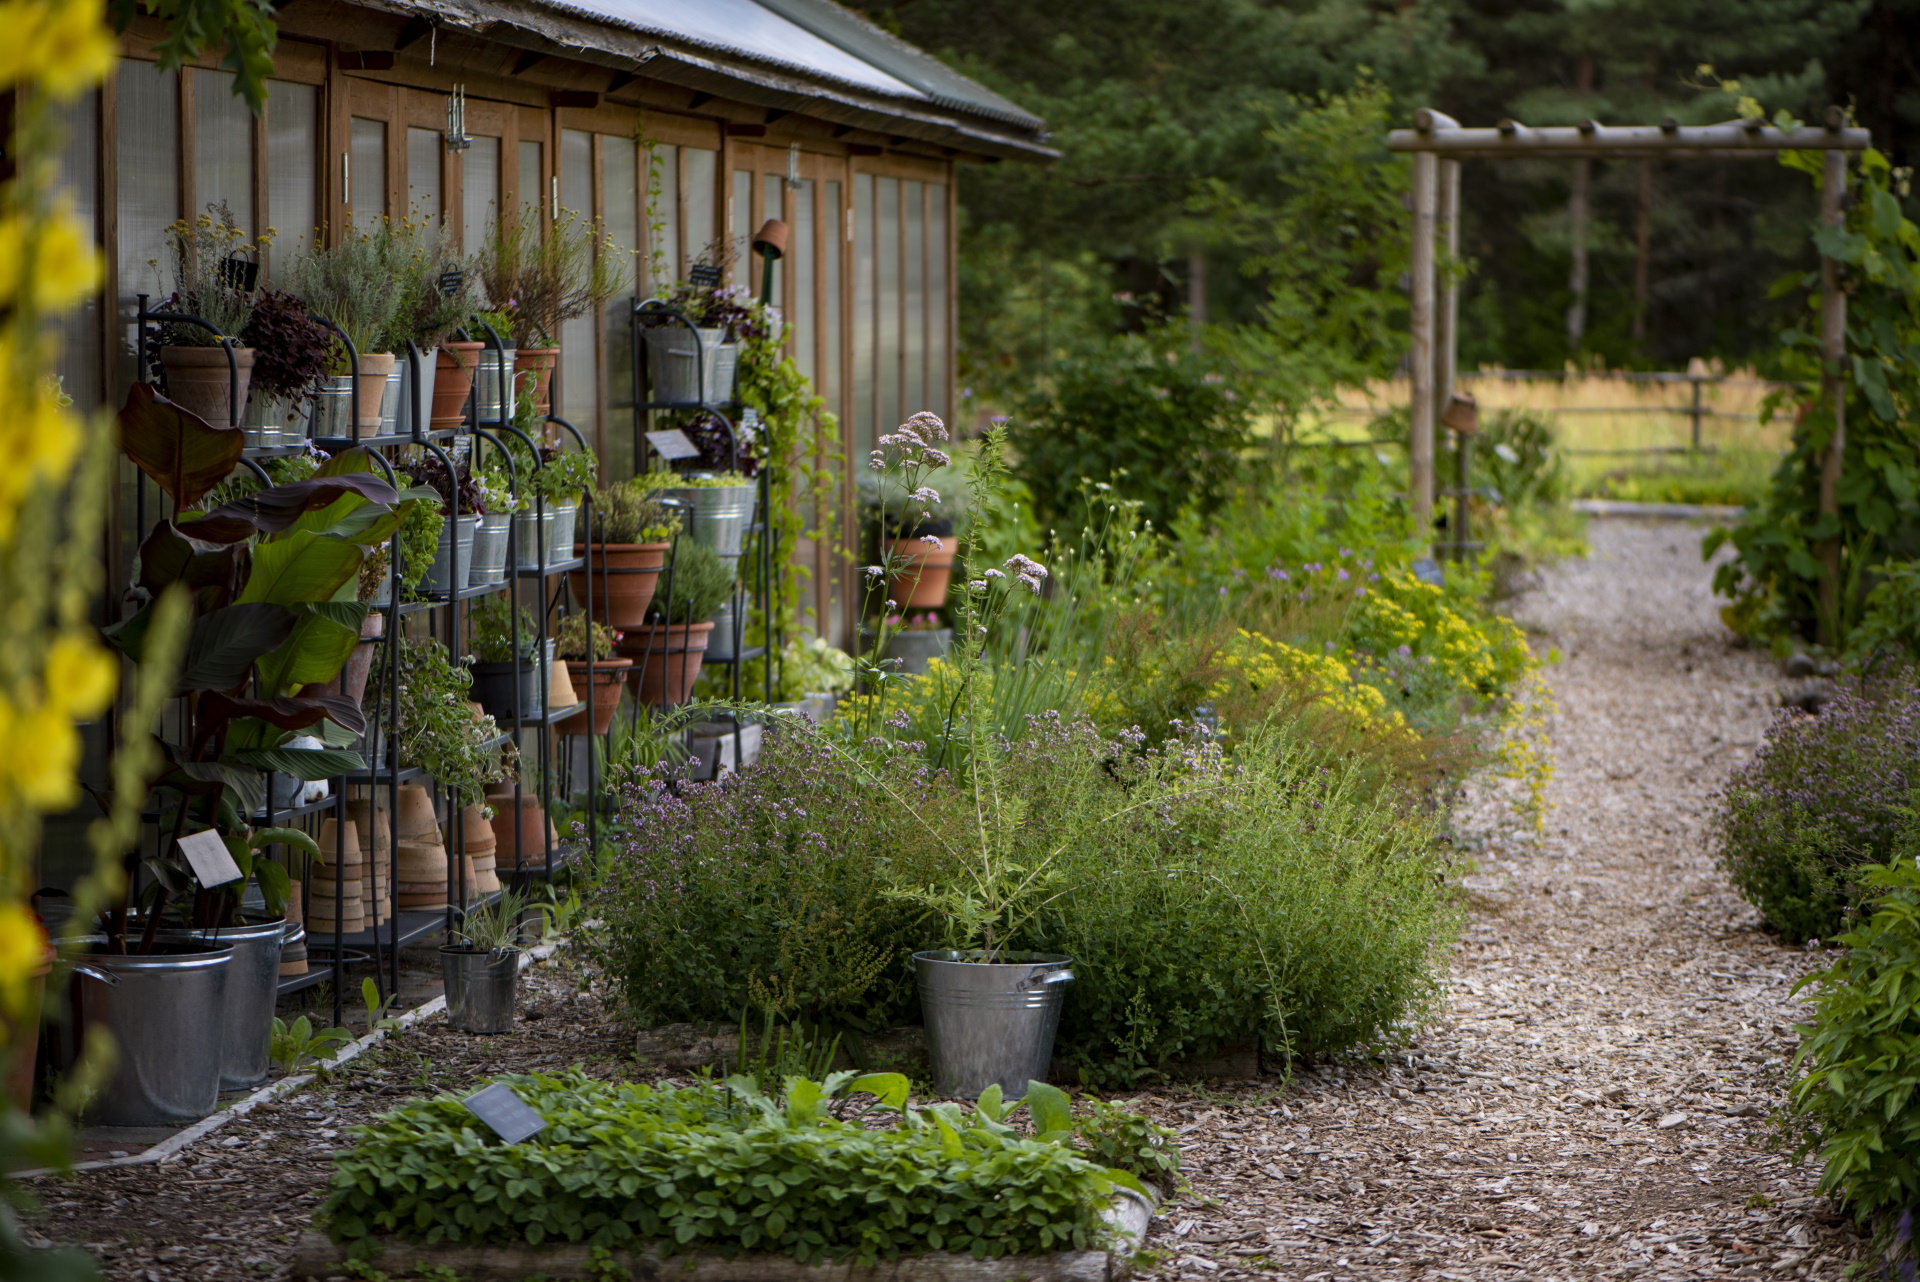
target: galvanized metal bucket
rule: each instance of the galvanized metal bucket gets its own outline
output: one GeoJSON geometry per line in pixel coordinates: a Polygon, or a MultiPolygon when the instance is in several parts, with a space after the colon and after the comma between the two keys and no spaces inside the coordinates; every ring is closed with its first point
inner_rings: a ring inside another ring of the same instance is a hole
{"type": "Polygon", "coordinates": [[[443,594],[448,593],[455,568],[454,550],[457,543],[458,552],[457,563],[462,583],[466,581],[473,558],[473,544],[479,519],[478,515],[464,515],[456,518],[451,536],[446,525],[442,525],[439,544],[434,558],[421,585],[423,591],[443,594]]]}
{"type": "Polygon", "coordinates": [[[312,416],[312,435],[317,438],[345,438],[355,435],[355,397],[357,381],[353,374],[329,375],[318,390],[312,416]]]}
{"type": "Polygon", "coordinates": [[[688,533],[698,541],[706,544],[722,557],[737,557],[742,554],[747,533],[754,519],[757,497],[757,485],[715,487],[677,487],[660,490],[662,496],[684,504],[692,511],[687,526],[688,533]]]}
{"type": "Polygon", "coordinates": [[[440,948],[449,1023],[455,1028],[472,1033],[505,1033],[511,1031],[517,990],[519,949],[509,949],[494,953],[448,945],[440,948]]]}
{"type": "MultiPolygon", "coordinates": [[[[151,955],[125,956],[89,951],[81,956],[72,991],[80,1027],[103,1026],[118,1050],[113,1078],[85,1108],[86,1120],[98,1125],[153,1126],[190,1124],[211,1115],[219,1104],[224,1046],[227,983],[235,950],[231,943],[213,947],[182,941],[163,941],[151,955]]],[[[103,935],[84,940],[90,951],[105,946],[103,935]]]]}
{"type": "Polygon", "coordinates": [[[541,548],[545,546],[547,562],[551,562],[555,538],[556,513],[551,509],[543,513],[525,512],[513,516],[515,545],[514,556],[516,566],[523,570],[540,570],[544,568],[541,548]]]}
{"type": "MultiPolygon", "coordinates": [[[[697,341],[694,333],[677,324],[642,330],[648,365],[649,396],[653,401],[681,403],[713,403],[722,398],[715,393],[719,387],[720,353],[726,331],[721,327],[699,329],[697,341]],[[705,388],[699,382],[704,376],[705,388]]],[[[731,389],[730,370],[727,386],[731,389]]]]}
{"type": "Polygon", "coordinates": [[[556,564],[572,558],[577,520],[578,503],[560,503],[555,505],[551,515],[552,523],[548,533],[547,558],[548,564],[556,564]]]}
{"type": "Polygon", "coordinates": [[[401,400],[401,366],[397,360],[394,367],[387,375],[380,401],[380,433],[393,434],[399,430],[398,418],[401,400]]]}
{"type": "Polygon", "coordinates": [[[724,661],[734,659],[739,651],[739,636],[744,620],[736,611],[736,598],[730,596],[714,617],[715,627],[709,635],[705,658],[710,661],[724,661]]]}
{"type": "Polygon", "coordinates": [[[482,515],[477,524],[472,551],[472,561],[468,577],[468,586],[482,586],[506,581],[506,561],[512,516],[506,513],[482,515]]]}
{"type": "Polygon", "coordinates": [[[998,1084],[1006,1098],[1023,1097],[1029,1081],[1046,1080],[1067,983],[1073,980],[1070,957],[1052,954],[996,952],[991,962],[979,951],[936,950],[913,954],[936,1095],[976,1099],[989,1085],[998,1084]]]}
{"type": "Polygon", "coordinates": [[[506,347],[501,353],[485,346],[477,355],[478,364],[475,378],[477,415],[482,423],[495,423],[511,420],[513,413],[513,397],[515,349],[506,347]],[[508,390],[503,401],[502,387],[508,390]]]}
{"type": "Polygon", "coordinates": [[[174,942],[192,942],[204,947],[233,946],[233,957],[226,980],[225,1013],[220,1081],[221,1090],[250,1089],[266,1082],[270,1071],[271,1026],[277,1003],[279,971],[287,923],[284,919],[261,920],[250,918],[239,925],[204,931],[166,928],[159,936],[174,942]]]}
{"type": "Polygon", "coordinates": [[[423,417],[417,428],[423,433],[430,428],[431,406],[437,371],[437,349],[428,349],[421,354],[419,374],[420,390],[417,398],[415,393],[413,364],[404,353],[397,355],[396,374],[398,381],[398,410],[396,421],[398,430],[404,432],[413,431],[416,408],[423,417]]]}

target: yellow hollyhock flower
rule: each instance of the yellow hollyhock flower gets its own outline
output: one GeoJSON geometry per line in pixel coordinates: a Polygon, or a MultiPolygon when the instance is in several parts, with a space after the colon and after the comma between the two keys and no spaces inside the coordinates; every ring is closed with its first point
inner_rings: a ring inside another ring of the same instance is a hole
{"type": "Polygon", "coordinates": [[[67,99],[99,83],[110,72],[119,53],[105,22],[103,0],[0,0],[0,31],[6,31],[6,40],[0,43],[0,85],[30,80],[56,98],[67,99]]]}
{"type": "MultiPolygon", "coordinates": [[[[39,922],[23,903],[15,900],[0,900],[0,1014],[6,1017],[0,1024],[0,1035],[9,1032],[8,1026],[23,1015],[31,980],[42,971],[46,963],[46,936],[39,922]]],[[[37,1027],[20,1030],[27,1035],[37,1035],[37,1027]]]]}
{"type": "Polygon", "coordinates": [[[65,809],[79,801],[77,770],[80,758],[80,738],[70,717],[46,703],[22,709],[0,700],[0,783],[14,798],[42,812],[65,809]]]}

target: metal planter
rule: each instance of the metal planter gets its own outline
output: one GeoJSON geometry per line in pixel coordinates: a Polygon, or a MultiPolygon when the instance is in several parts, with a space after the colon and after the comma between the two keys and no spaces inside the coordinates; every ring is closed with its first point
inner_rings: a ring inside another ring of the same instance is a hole
{"type": "Polygon", "coordinates": [[[443,523],[438,549],[421,585],[423,591],[436,594],[448,594],[457,568],[461,583],[466,582],[469,569],[473,562],[473,545],[479,518],[476,514],[456,517],[452,532],[443,523]]]}
{"type": "Polygon", "coordinates": [[[753,522],[757,500],[757,485],[710,487],[677,487],[660,490],[661,496],[684,504],[691,514],[687,523],[687,532],[698,541],[706,544],[722,557],[737,557],[742,554],[747,534],[753,522]]]}
{"type": "Polygon", "coordinates": [[[547,562],[550,566],[573,558],[578,507],[577,503],[561,503],[553,505],[552,523],[548,533],[547,562]]]}
{"type": "Polygon", "coordinates": [[[1006,1098],[1024,1097],[1029,1082],[1046,1080],[1067,984],[1073,980],[1070,957],[1051,954],[998,952],[994,961],[983,961],[984,953],[937,950],[913,954],[936,1095],[976,1099],[989,1085],[998,1084],[1006,1098]]]}
{"type": "MultiPolygon", "coordinates": [[[[649,395],[656,402],[713,404],[719,400],[721,353],[726,332],[724,328],[700,328],[696,333],[677,324],[641,330],[647,355],[649,395]]],[[[726,394],[731,395],[731,373],[730,369],[726,394]]]]}
{"type": "Polygon", "coordinates": [[[444,945],[440,950],[449,1024],[469,1033],[506,1033],[511,1031],[516,1000],[520,949],[507,949],[496,953],[444,945]]]}
{"type": "MultiPolygon", "coordinates": [[[[101,1025],[112,1038],[119,1054],[113,1077],[86,1108],[86,1119],[98,1125],[153,1126],[190,1124],[212,1114],[218,1105],[223,1065],[227,983],[236,947],[230,943],[211,948],[189,942],[157,942],[152,955],[124,956],[92,951],[82,956],[72,990],[80,1028],[101,1025]]],[[[105,946],[103,935],[84,940],[91,950],[105,946]]]]}
{"type": "Polygon", "coordinates": [[[233,957],[226,980],[225,1013],[220,1079],[221,1090],[250,1089],[265,1083],[270,1071],[271,1023],[275,1013],[280,964],[287,924],[282,918],[269,921],[246,920],[240,925],[204,931],[169,929],[159,932],[163,939],[210,948],[233,945],[233,957]]]}
{"type": "Polygon", "coordinates": [[[507,578],[506,563],[512,515],[503,513],[484,515],[478,519],[472,547],[472,561],[468,577],[468,586],[480,586],[504,582],[507,578]]]}
{"type": "Polygon", "coordinates": [[[475,376],[477,414],[480,422],[497,424],[511,420],[513,413],[513,397],[515,350],[510,347],[498,352],[485,346],[477,355],[478,364],[475,376]]]}

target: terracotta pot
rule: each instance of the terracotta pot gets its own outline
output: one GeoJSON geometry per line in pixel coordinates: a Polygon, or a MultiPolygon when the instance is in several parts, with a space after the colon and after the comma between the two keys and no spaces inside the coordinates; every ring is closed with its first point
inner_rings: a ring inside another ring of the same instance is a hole
{"type": "Polygon", "coordinates": [[[0,1040],[0,1052],[10,1053],[11,1057],[7,1064],[6,1091],[22,1114],[29,1112],[31,1108],[41,1022],[40,1018],[46,978],[56,957],[53,948],[43,944],[43,958],[28,977],[28,988],[17,1024],[0,1018],[0,1033],[4,1033],[4,1040],[0,1040]]]}
{"type": "Polygon", "coordinates": [[[545,868],[546,843],[550,840],[557,852],[559,841],[557,831],[547,817],[537,793],[522,791],[517,808],[512,789],[501,792],[488,792],[486,800],[495,812],[491,822],[496,836],[495,861],[497,869],[545,868]]]}
{"type": "Polygon", "coordinates": [[[544,415],[550,412],[551,382],[560,354],[560,348],[531,348],[521,347],[516,350],[515,363],[515,398],[528,389],[533,390],[537,412],[544,415]]]}
{"type": "Polygon", "coordinates": [[[168,399],[219,428],[237,427],[239,419],[235,409],[244,409],[249,395],[254,348],[239,348],[234,351],[238,372],[238,401],[233,400],[232,372],[224,349],[217,347],[171,345],[160,348],[160,360],[167,373],[168,399]]]}
{"type": "MultiPolygon", "coordinates": [[[[592,735],[607,733],[618,704],[622,685],[633,660],[621,657],[595,661],[592,673],[591,709],[592,735]]],[[[588,696],[588,671],[584,661],[577,661],[578,667],[570,666],[570,675],[575,694],[584,701],[588,696]]],[[[559,724],[560,734],[578,736],[586,733],[585,718],[576,716],[559,724]]]]}
{"type": "Polygon", "coordinates": [[[901,610],[941,608],[946,604],[957,544],[957,537],[941,537],[938,549],[923,542],[917,537],[888,542],[882,546],[882,558],[889,564],[900,564],[900,572],[889,577],[888,596],[901,610]]]}
{"type": "Polygon", "coordinates": [[[629,674],[642,704],[652,706],[687,703],[704,661],[707,643],[715,625],[708,621],[689,625],[652,625],[626,633],[619,647],[621,654],[634,660],[629,674]]]}
{"type": "Polygon", "coordinates": [[[589,569],[569,572],[569,580],[575,600],[585,604],[591,589],[593,620],[622,630],[637,629],[646,626],[646,612],[659,584],[670,543],[624,544],[574,544],[574,556],[587,556],[589,569]]]}
{"type": "Polygon", "coordinates": [[[547,706],[550,711],[558,711],[577,706],[580,700],[575,693],[571,676],[570,666],[567,660],[556,658],[549,667],[549,680],[547,696],[547,706]]]}
{"type": "Polygon", "coordinates": [[[479,352],[484,345],[479,342],[448,342],[441,343],[438,353],[436,373],[430,410],[431,426],[435,430],[459,427],[465,418],[465,409],[471,390],[479,352]]]}
{"type": "Polygon", "coordinates": [[[400,787],[398,799],[399,815],[398,831],[402,841],[439,843],[440,835],[432,796],[424,785],[408,784],[400,787]]]}
{"type": "Polygon", "coordinates": [[[396,359],[394,355],[385,353],[360,354],[356,384],[356,416],[361,430],[378,432],[383,422],[382,408],[388,380],[394,370],[396,359]]]}

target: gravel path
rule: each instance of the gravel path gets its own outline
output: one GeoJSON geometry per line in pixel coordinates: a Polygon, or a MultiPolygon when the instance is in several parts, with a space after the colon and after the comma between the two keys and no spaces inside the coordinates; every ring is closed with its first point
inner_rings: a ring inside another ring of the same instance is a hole
{"type": "MultiPolygon", "coordinates": [[[[1780,1104],[1796,1012],[1787,990],[1819,960],[1776,944],[1715,872],[1702,840],[1711,791],[1756,745],[1770,716],[1775,680],[1763,658],[1734,648],[1717,619],[1692,528],[1595,521],[1590,560],[1560,567],[1514,613],[1565,658],[1549,675],[1561,710],[1549,725],[1558,765],[1546,839],[1536,844],[1494,795],[1477,799],[1461,823],[1477,853],[1470,931],[1455,961],[1447,1016],[1393,1055],[1303,1072],[1284,1093],[1276,1082],[1148,1095],[1145,1106],[1182,1130],[1194,1192],[1156,1219],[1150,1243],[1158,1279],[1251,1276],[1318,1282],[1342,1279],[1839,1278],[1860,1242],[1812,1191],[1815,1174],[1765,1151],[1766,1115],[1780,1104]]],[[[236,1122],[174,1163],[40,1182],[46,1204],[33,1229],[94,1248],[113,1282],[204,1282],[284,1277],[294,1235],[308,1221],[345,1128],[421,1090],[461,1089],[493,1072],[585,1062],[599,1076],[631,1073],[630,1037],[608,1022],[577,968],[558,964],[529,973],[524,1022],[513,1038],[465,1038],[434,1019],[325,1084],[236,1122]]]]}
{"type": "Polygon", "coordinates": [[[1158,1219],[1151,1246],[1174,1253],[1156,1271],[1186,1277],[1255,1273],[1318,1282],[1351,1277],[1478,1279],[1791,1277],[1840,1278],[1859,1240],[1812,1190],[1816,1175],[1765,1150],[1766,1116],[1781,1104],[1797,1013],[1788,990],[1820,960],[1777,943],[1717,874],[1703,839],[1711,792],[1753,750],[1770,718],[1777,678],[1762,656],[1736,648],[1717,618],[1695,528],[1595,521],[1590,559],[1557,568],[1512,608],[1538,641],[1563,651],[1549,678],[1561,709],[1549,726],[1557,762],[1545,840],[1530,841],[1492,797],[1469,809],[1463,826],[1481,840],[1469,932],[1455,962],[1447,1017],[1386,1059],[1304,1073],[1284,1097],[1159,1102],[1185,1129],[1197,1200],[1158,1219]]]}

